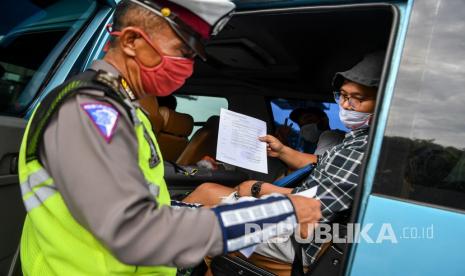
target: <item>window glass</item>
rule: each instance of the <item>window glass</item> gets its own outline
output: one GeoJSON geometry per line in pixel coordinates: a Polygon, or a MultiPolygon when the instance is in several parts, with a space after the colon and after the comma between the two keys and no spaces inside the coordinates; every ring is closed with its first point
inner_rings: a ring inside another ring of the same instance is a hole
{"type": "Polygon", "coordinates": [[[289,117],[291,112],[296,108],[317,107],[323,110],[328,117],[329,121],[330,129],[337,129],[347,133],[348,130],[342,123],[339,118],[339,106],[334,102],[320,102],[278,98],[270,101],[276,130],[281,127],[287,122],[287,126],[292,124],[292,130],[288,138],[289,147],[290,146],[295,149],[306,152],[313,151],[310,149],[306,149],[299,134],[300,133],[300,129],[297,123],[291,121],[289,117]]]}
{"type": "Polygon", "coordinates": [[[228,102],[226,98],[206,96],[186,95],[176,95],[177,104],[176,111],[178,112],[190,114],[194,120],[194,129],[191,136],[212,116],[219,116],[221,108],[228,109],[228,102]]]}
{"type": "Polygon", "coordinates": [[[61,1],[44,1],[9,0],[0,2],[2,17],[0,27],[0,113],[16,115],[21,113],[32,101],[43,84],[45,78],[71,38],[80,28],[95,9],[95,2],[89,0],[75,1],[71,0],[61,1]]]}
{"type": "Polygon", "coordinates": [[[465,86],[465,37],[457,34],[465,34],[465,1],[443,1],[423,0],[415,2],[395,91],[389,115],[388,122],[375,180],[374,192],[402,198],[456,208],[465,209],[465,94],[463,90],[465,86]]]}

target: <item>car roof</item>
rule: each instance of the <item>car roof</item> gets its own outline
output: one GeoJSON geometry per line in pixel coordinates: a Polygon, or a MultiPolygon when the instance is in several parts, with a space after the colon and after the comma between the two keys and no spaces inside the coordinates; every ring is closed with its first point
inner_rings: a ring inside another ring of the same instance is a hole
{"type": "MultiPolygon", "coordinates": [[[[341,10],[329,10],[322,11],[287,12],[283,10],[279,12],[249,13],[237,13],[219,36],[206,45],[209,59],[206,63],[197,62],[193,77],[188,80],[186,90],[190,84],[194,85],[199,83],[206,85],[208,80],[212,80],[217,88],[223,82],[225,88],[234,84],[250,89],[249,93],[265,94],[265,96],[282,97],[284,91],[287,97],[323,100],[332,100],[332,79],[335,73],[349,68],[360,60],[367,52],[386,47],[389,39],[392,22],[392,15],[389,9],[341,10]]],[[[223,94],[228,93],[228,89],[222,89],[223,94]]]]}
{"type": "Polygon", "coordinates": [[[303,6],[314,5],[323,5],[344,4],[369,3],[383,2],[384,3],[390,1],[374,0],[320,0],[231,0],[236,4],[236,8],[238,11],[249,10],[265,9],[274,8],[286,8],[303,6]]]}

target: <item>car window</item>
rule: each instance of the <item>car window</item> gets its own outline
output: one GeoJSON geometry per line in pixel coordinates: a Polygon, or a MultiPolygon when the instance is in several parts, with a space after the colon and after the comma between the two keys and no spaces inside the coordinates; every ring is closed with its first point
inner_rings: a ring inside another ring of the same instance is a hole
{"type": "Polygon", "coordinates": [[[96,6],[95,1],[85,0],[75,1],[71,0],[53,1],[32,1],[20,0],[12,1],[8,0],[1,2],[2,17],[0,27],[0,114],[17,115],[22,113],[33,100],[56,61],[74,35],[84,24],[94,11],[96,6]]]}
{"type": "Polygon", "coordinates": [[[342,123],[339,118],[339,106],[334,102],[320,102],[305,100],[288,99],[280,98],[275,99],[271,99],[270,103],[274,121],[275,129],[283,126],[287,120],[287,125],[292,124],[292,131],[289,137],[288,141],[290,146],[301,151],[306,151],[302,147],[302,143],[299,142],[299,135],[300,129],[298,125],[290,120],[289,116],[292,111],[297,108],[313,107],[317,107],[323,110],[327,114],[329,121],[331,129],[338,129],[342,131],[347,132],[348,130],[342,123]]]}
{"type": "Polygon", "coordinates": [[[463,35],[465,28],[463,21],[465,17],[465,1],[440,1],[424,0],[415,2],[399,73],[391,106],[373,190],[376,193],[448,207],[465,209],[465,94],[462,90],[465,86],[465,39],[463,35]]]}
{"type": "Polygon", "coordinates": [[[194,129],[192,133],[195,133],[199,128],[203,126],[208,119],[212,116],[219,116],[221,108],[228,109],[228,102],[226,98],[218,97],[207,96],[189,95],[176,95],[177,104],[176,111],[178,112],[190,114],[194,120],[194,129]]]}

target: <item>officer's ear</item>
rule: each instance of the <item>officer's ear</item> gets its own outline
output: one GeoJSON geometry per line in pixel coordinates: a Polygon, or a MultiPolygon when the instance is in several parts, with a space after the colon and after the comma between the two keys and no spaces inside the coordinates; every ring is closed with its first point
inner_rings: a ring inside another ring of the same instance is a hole
{"type": "Polygon", "coordinates": [[[122,29],[119,39],[120,46],[123,52],[127,55],[131,57],[135,57],[136,55],[136,43],[137,39],[142,39],[141,35],[137,31],[130,27],[129,27],[122,29]]]}

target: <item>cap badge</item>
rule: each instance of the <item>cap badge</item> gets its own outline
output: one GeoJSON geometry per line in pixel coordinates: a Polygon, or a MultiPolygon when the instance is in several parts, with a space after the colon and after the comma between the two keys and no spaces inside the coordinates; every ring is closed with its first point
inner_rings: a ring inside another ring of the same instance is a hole
{"type": "Polygon", "coordinates": [[[169,17],[171,14],[171,10],[169,8],[165,7],[166,8],[162,8],[160,12],[161,12],[161,14],[165,17],[169,17]]]}

